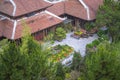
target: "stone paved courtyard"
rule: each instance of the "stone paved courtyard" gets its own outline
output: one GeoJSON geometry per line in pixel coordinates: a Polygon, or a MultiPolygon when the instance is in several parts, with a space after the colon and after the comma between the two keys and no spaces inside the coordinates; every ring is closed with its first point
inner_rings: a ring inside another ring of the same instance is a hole
{"type": "Polygon", "coordinates": [[[55,41],[56,42],[52,45],[54,46],[60,44],[61,45],[65,45],[66,44],[74,48],[74,50],[81,53],[81,56],[85,56],[86,46],[86,45],[90,43],[99,37],[95,34],[91,37],[85,38],[76,39],[70,36],[70,35],[74,33],[69,33],[65,36],[67,36],[66,39],[62,40],[61,42],[55,41]]]}

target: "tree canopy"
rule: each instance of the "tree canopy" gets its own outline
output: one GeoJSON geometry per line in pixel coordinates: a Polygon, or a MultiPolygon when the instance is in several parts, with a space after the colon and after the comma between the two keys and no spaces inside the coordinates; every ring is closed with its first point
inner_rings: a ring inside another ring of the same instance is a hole
{"type": "Polygon", "coordinates": [[[96,23],[98,27],[103,27],[104,26],[108,27],[109,32],[112,37],[113,41],[115,42],[120,40],[120,3],[118,2],[113,1],[115,0],[104,0],[104,4],[101,6],[100,7],[98,11],[96,19],[96,23]]]}

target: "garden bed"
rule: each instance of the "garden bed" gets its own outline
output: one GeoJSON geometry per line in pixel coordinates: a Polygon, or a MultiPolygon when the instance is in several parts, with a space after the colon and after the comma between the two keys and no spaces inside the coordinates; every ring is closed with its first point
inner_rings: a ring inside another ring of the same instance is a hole
{"type": "Polygon", "coordinates": [[[74,49],[71,47],[67,45],[57,45],[51,48],[51,53],[49,59],[55,63],[58,62],[62,61],[66,58],[70,56],[72,54],[73,54],[74,49]]]}
{"type": "Polygon", "coordinates": [[[71,36],[72,37],[77,39],[82,38],[88,38],[88,36],[86,30],[82,29],[79,30],[74,32],[71,36]]]}

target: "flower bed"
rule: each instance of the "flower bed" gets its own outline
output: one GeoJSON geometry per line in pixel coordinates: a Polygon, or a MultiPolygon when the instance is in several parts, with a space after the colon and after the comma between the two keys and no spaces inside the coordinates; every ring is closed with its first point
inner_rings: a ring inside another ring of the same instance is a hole
{"type": "Polygon", "coordinates": [[[62,61],[66,58],[70,56],[68,55],[71,55],[74,50],[73,48],[67,45],[58,45],[56,46],[51,48],[51,53],[49,59],[53,61],[55,63],[61,61],[62,61]]]}
{"type": "Polygon", "coordinates": [[[75,35],[81,36],[83,33],[82,31],[75,31],[74,34],[75,35]]]}
{"type": "Polygon", "coordinates": [[[79,30],[74,32],[71,36],[72,37],[78,39],[81,37],[83,38],[87,38],[88,36],[86,30],[82,29],[79,30]]]}

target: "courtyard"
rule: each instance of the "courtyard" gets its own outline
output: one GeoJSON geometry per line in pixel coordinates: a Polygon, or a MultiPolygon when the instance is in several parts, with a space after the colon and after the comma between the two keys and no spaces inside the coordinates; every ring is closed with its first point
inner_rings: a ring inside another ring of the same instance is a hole
{"type": "Polygon", "coordinates": [[[93,36],[86,38],[74,39],[76,38],[71,37],[71,34],[73,34],[73,32],[66,34],[66,39],[63,39],[60,43],[59,41],[55,41],[55,43],[51,46],[55,46],[60,44],[61,45],[67,45],[73,47],[76,52],[80,52],[81,56],[84,57],[85,55],[86,49],[86,45],[90,43],[96,39],[98,39],[98,38],[97,34],[94,34],[93,36]]]}

